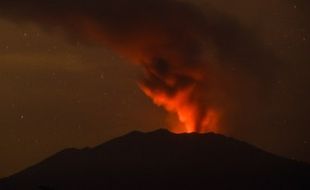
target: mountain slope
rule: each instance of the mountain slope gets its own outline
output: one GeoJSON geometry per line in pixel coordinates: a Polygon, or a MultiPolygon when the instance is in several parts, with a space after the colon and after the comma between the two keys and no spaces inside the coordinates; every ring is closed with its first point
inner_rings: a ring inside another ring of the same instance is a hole
{"type": "Polygon", "coordinates": [[[93,148],[79,150],[75,149],[67,149],[22,172],[0,181],[0,189],[26,189],[54,189],[58,190],[99,189],[197,189],[202,186],[206,189],[302,189],[310,186],[308,180],[310,176],[310,169],[308,165],[276,156],[263,151],[246,143],[212,133],[204,134],[173,134],[166,130],[159,130],[149,133],[133,132],[93,148]]]}

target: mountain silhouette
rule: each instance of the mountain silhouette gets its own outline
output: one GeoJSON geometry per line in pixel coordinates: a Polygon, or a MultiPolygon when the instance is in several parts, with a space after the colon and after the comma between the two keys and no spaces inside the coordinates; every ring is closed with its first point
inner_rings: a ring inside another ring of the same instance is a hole
{"type": "Polygon", "coordinates": [[[147,133],[136,131],[115,139],[93,148],[77,149],[66,149],[39,163],[21,172],[7,178],[0,180],[0,190],[38,190],[42,189],[57,190],[137,189],[243,189],[310,189],[310,168],[308,164],[287,159],[266,152],[244,142],[213,133],[201,134],[194,133],[190,134],[175,134],[163,129],[147,133]]]}

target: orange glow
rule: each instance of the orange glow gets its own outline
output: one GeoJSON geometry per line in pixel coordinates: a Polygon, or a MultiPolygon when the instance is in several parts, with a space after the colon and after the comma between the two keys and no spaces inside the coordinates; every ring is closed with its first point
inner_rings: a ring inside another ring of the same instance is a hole
{"type": "Polygon", "coordinates": [[[184,62],[184,58],[178,49],[164,48],[162,47],[170,47],[166,45],[170,36],[159,30],[155,26],[150,30],[141,30],[135,34],[121,40],[114,37],[98,23],[88,18],[79,18],[79,25],[82,26],[82,32],[89,38],[88,40],[101,44],[106,44],[125,58],[133,63],[140,65],[144,68],[146,79],[154,77],[162,82],[164,86],[163,88],[157,88],[150,85],[144,85],[143,82],[139,84],[140,87],[145,94],[152,99],[155,104],[164,108],[170,113],[176,114],[178,121],[174,122],[173,126],[169,126],[173,132],[178,133],[193,133],[191,132],[203,133],[211,131],[216,132],[218,129],[219,114],[218,110],[209,106],[204,107],[200,105],[204,103],[202,98],[197,98],[195,93],[198,93],[198,97],[205,93],[201,86],[197,88],[196,82],[208,80],[201,68],[189,67],[185,66],[184,62]],[[170,70],[168,75],[163,74],[159,69],[158,71],[151,59],[155,57],[160,57],[165,59],[169,65],[170,70]],[[188,84],[180,89],[178,86],[179,75],[193,80],[188,84]],[[173,89],[173,93],[169,92],[165,87],[173,89]]]}
{"type": "Polygon", "coordinates": [[[211,131],[216,131],[217,129],[219,115],[217,111],[210,109],[202,116],[199,116],[198,111],[199,108],[193,103],[189,102],[189,96],[192,91],[192,87],[187,89],[179,91],[173,96],[169,96],[164,92],[157,92],[142,85],[139,85],[145,94],[151,98],[156,105],[164,107],[168,112],[176,113],[179,121],[175,126],[170,126],[172,131],[176,133],[190,133],[194,132],[203,133],[211,131]]]}

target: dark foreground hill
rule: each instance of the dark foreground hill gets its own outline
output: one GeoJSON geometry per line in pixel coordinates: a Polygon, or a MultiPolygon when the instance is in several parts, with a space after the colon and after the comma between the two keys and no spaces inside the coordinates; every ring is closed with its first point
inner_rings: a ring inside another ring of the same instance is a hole
{"type": "Polygon", "coordinates": [[[94,148],[82,149],[67,149],[58,153],[36,165],[8,178],[0,180],[0,190],[34,190],[38,189],[73,190],[141,189],[212,189],[310,189],[310,170],[309,165],[272,155],[246,143],[212,133],[204,134],[174,134],[164,130],[158,130],[150,133],[134,132],[103,144],[94,148]]]}

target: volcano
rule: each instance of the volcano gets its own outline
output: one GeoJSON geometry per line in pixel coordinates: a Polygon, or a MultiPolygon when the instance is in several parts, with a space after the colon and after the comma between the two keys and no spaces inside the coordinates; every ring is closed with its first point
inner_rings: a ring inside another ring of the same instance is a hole
{"type": "Polygon", "coordinates": [[[37,189],[74,190],[119,189],[310,189],[310,168],[308,164],[280,157],[267,152],[241,141],[213,133],[201,134],[196,133],[186,134],[175,134],[163,129],[151,132],[147,133],[135,131],[92,148],[78,149],[66,149],[35,165],[21,172],[0,181],[0,190],[33,190],[37,189]]]}

